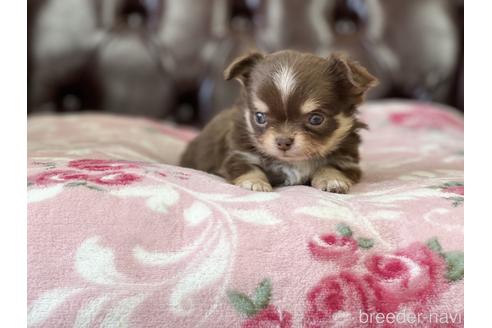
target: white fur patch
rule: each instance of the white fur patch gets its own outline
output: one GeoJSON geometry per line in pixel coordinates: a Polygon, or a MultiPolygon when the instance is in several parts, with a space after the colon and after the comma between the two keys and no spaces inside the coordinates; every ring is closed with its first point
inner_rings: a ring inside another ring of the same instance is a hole
{"type": "Polygon", "coordinates": [[[288,66],[282,65],[273,75],[273,80],[276,86],[280,92],[282,99],[285,104],[289,95],[292,93],[295,88],[296,84],[295,73],[292,68],[288,66]]]}

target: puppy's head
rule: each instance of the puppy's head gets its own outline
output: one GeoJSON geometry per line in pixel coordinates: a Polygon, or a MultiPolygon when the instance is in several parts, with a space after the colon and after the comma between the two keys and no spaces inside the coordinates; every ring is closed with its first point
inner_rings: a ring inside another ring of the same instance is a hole
{"type": "Polygon", "coordinates": [[[286,161],[296,161],[322,157],[333,151],[353,129],[356,106],[362,102],[365,92],[371,87],[377,84],[376,79],[357,63],[340,54],[335,54],[326,59],[309,54],[305,54],[292,51],[283,51],[267,55],[255,52],[237,59],[224,71],[225,80],[236,78],[244,86],[246,106],[244,113],[245,124],[258,150],[275,158],[286,161]]]}

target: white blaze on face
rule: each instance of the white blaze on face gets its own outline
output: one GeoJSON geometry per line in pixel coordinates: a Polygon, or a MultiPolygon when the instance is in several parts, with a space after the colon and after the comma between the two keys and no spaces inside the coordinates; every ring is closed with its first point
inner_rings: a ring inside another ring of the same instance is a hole
{"type": "Polygon", "coordinates": [[[281,65],[278,70],[274,72],[273,77],[273,81],[280,92],[282,99],[283,103],[286,104],[288,96],[292,93],[295,88],[296,84],[295,73],[291,67],[285,65],[281,65]]]}

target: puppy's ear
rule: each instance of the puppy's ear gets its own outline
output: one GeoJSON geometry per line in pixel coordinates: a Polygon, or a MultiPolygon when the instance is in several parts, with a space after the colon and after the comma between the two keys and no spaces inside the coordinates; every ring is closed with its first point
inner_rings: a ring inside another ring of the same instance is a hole
{"type": "Polygon", "coordinates": [[[341,88],[353,95],[363,96],[367,90],[377,85],[378,81],[375,77],[368,72],[366,68],[362,66],[357,62],[352,60],[343,54],[337,53],[331,55],[328,59],[328,73],[335,82],[339,84],[341,88]]]}
{"type": "Polygon", "coordinates": [[[234,78],[238,79],[244,86],[249,77],[249,75],[253,67],[264,58],[263,54],[256,52],[251,53],[237,58],[224,70],[224,80],[230,80],[234,78]]]}

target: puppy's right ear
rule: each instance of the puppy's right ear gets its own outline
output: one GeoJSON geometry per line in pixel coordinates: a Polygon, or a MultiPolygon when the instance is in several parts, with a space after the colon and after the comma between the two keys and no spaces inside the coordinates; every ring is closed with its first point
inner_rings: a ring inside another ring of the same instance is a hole
{"type": "Polygon", "coordinates": [[[263,54],[256,52],[251,53],[237,58],[224,70],[224,80],[230,80],[236,78],[241,84],[245,85],[249,77],[251,71],[254,66],[264,58],[263,54]]]}

